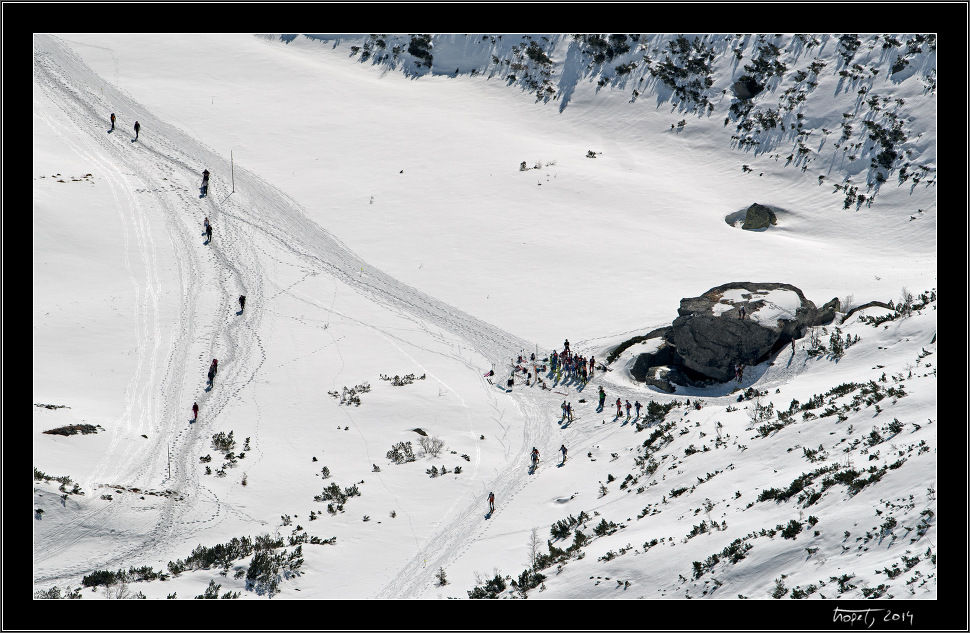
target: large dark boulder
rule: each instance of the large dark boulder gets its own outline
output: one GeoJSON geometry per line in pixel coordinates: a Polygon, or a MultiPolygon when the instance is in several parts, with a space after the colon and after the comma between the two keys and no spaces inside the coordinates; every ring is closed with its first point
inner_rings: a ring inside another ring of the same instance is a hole
{"type": "Polygon", "coordinates": [[[818,309],[799,289],[789,284],[773,283],[734,282],[713,288],[699,296],[682,299],[678,311],[679,316],[662,332],[665,343],[652,352],[639,355],[631,369],[631,375],[636,379],[669,391],[673,384],[694,384],[707,380],[727,381],[733,378],[737,363],[747,366],[760,363],[795,338],[800,338],[808,328],[818,321],[818,309]],[[741,319],[741,308],[745,309],[745,318],[741,319]]]}
{"type": "Polygon", "coordinates": [[[747,100],[752,98],[764,90],[764,86],[758,83],[752,76],[744,75],[732,84],[732,89],[737,98],[743,100],[747,100]]]}
{"type": "Polygon", "coordinates": [[[746,211],[745,218],[741,228],[747,230],[755,230],[767,228],[771,225],[777,224],[777,219],[775,213],[769,208],[763,205],[755,203],[748,207],[746,211]]]}
{"type": "Polygon", "coordinates": [[[679,363],[701,374],[720,381],[726,381],[734,377],[736,363],[748,365],[769,353],[778,339],[778,333],[753,321],[727,317],[717,317],[710,315],[699,314],[677,318],[674,322],[669,340],[675,348],[679,363]]]}

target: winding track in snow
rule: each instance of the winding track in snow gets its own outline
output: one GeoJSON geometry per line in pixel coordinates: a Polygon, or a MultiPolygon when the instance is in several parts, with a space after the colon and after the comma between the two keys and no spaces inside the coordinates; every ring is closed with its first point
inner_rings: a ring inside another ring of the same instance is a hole
{"type": "MultiPolygon", "coordinates": [[[[58,555],[80,540],[64,534],[105,532],[133,508],[134,498],[125,494],[110,505],[80,512],[66,531],[39,533],[34,542],[35,584],[70,578],[97,568],[113,568],[151,551],[159,557],[176,554],[195,523],[216,520],[231,509],[199,480],[195,456],[208,445],[206,430],[233,396],[254,380],[265,358],[259,338],[263,286],[262,263],[251,243],[253,235],[298,259],[313,274],[325,273],[437,337],[427,323],[462,338],[471,348],[500,367],[515,351],[532,347],[527,342],[402,283],[365,262],[307,216],[294,200],[248,171],[235,167],[238,189],[246,195],[229,196],[215,184],[200,204],[194,186],[201,164],[223,174],[229,170],[225,160],[209,148],[153,115],[120,89],[102,80],[56,36],[34,35],[34,81],[83,135],[78,142],[68,141],[74,151],[100,170],[118,203],[126,256],[137,252],[143,259],[143,278],[132,277],[138,299],[138,363],[126,393],[126,409],[106,454],[85,483],[88,490],[104,483],[176,491],[177,495],[162,497],[154,524],[124,544],[108,543],[84,562],[58,566],[58,555]],[[159,217],[168,231],[180,281],[178,307],[167,347],[162,339],[166,325],[159,324],[159,283],[155,250],[152,225],[159,217]],[[107,135],[104,114],[113,110],[142,122],[140,140],[132,144],[121,128],[107,135]],[[210,358],[220,358],[220,372],[214,389],[196,397],[210,358]],[[251,297],[245,319],[231,318],[235,288],[251,297]],[[216,228],[212,245],[201,247],[201,213],[206,213],[216,228]],[[187,403],[196,398],[202,410],[199,423],[188,425],[187,403]],[[121,439],[144,432],[150,439],[137,450],[121,439]]],[[[440,534],[467,534],[477,523],[478,502],[460,511],[453,525],[442,528],[440,534]],[[466,529],[453,530],[455,522],[467,524],[466,529]]],[[[406,595],[417,587],[413,582],[403,583],[403,574],[389,584],[387,592],[406,595]]],[[[515,462],[524,467],[526,446],[536,443],[528,425],[515,462]]],[[[58,124],[35,102],[35,108],[56,132],[58,124]]],[[[514,484],[496,485],[497,492],[509,498],[514,484]]],[[[67,129],[57,133],[67,141],[67,129]]],[[[424,557],[418,552],[410,564],[424,557]]]]}

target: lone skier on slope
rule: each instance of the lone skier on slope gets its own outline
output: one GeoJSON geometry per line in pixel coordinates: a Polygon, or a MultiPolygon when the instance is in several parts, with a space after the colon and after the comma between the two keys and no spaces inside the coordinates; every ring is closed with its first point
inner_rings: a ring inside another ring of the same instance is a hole
{"type": "Polygon", "coordinates": [[[240,305],[240,312],[243,312],[245,307],[246,300],[246,296],[241,294],[238,300],[240,305]]]}
{"type": "Polygon", "coordinates": [[[111,127],[112,132],[115,128],[116,117],[114,113],[111,113],[110,117],[111,127]]]}
{"type": "Polygon", "coordinates": [[[197,403],[193,403],[192,409],[194,414],[194,420],[197,420],[199,408],[197,403]]]}
{"type": "Polygon", "coordinates": [[[489,514],[493,513],[495,508],[494,507],[494,493],[490,492],[488,497],[489,509],[489,514]]]}
{"type": "Polygon", "coordinates": [[[565,462],[567,458],[567,450],[564,444],[562,445],[561,446],[560,450],[562,453],[562,463],[566,463],[565,462]]]}
{"type": "Polygon", "coordinates": [[[138,121],[137,120],[134,124],[134,128],[136,135],[134,140],[138,141],[138,137],[140,129],[140,125],[138,121]]]}

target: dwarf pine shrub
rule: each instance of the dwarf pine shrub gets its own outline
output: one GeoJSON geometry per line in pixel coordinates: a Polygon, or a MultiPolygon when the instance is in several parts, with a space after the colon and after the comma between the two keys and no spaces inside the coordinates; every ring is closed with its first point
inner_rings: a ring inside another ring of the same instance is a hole
{"type": "Polygon", "coordinates": [[[494,578],[488,581],[484,585],[474,587],[474,589],[467,592],[470,599],[497,599],[499,594],[506,589],[506,585],[505,581],[500,574],[496,574],[494,578]]]}
{"type": "Polygon", "coordinates": [[[386,457],[395,463],[400,464],[416,461],[416,457],[414,456],[411,441],[406,442],[400,442],[392,446],[392,449],[388,451],[386,457]]]}

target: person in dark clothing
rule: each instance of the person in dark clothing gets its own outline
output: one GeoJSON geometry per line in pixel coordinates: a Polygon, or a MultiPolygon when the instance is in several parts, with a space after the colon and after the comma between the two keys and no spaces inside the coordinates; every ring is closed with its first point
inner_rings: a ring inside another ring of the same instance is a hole
{"type": "Polygon", "coordinates": [[[134,129],[136,133],[135,141],[136,140],[138,140],[138,137],[140,129],[140,125],[138,121],[137,120],[134,124],[134,129]]]}
{"type": "Polygon", "coordinates": [[[495,511],[493,510],[495,509],[494,504],[494,493],[490,492],[488,499],[489,507],[489,512],[490,514],[495,511]]]}
{"type": "Polygon", "coordinates": [[[197,403],[194,403],[192,408],[194,415],[194,419],[197,420],[199,408],[197,403]]]}
{"type": "Polygon", "coordinates": [[[212,225],[207,223],[206,228],[206,240],[207,242],[211,242],[212,236],[212,225]]]}
{"type": "Polygon", "coordinates": [[[111,113],[110,117],[111,127],[112,132],[115,128],[116,117],[114,113],[111,113]]]}
{"type": "Polygon", "coordinates": [[[203,177],[201,186],[202,196],[207,196],[207,190],[209,181],[209,177],[210,173],[207,169],[202,172],[203,177]]]}
{"type": "Polygon", "coordinates": [[[240,312],[244,311],[246,299],[246,295],[240,295],[239,300],[240,308],[240,312]]]}
{"type": "Polygon", "coordinates": [[[564,444],[563,444],[560,449],[562,453],[562,461],[564,464],[567,458],[567,450],[564,444]]]}

